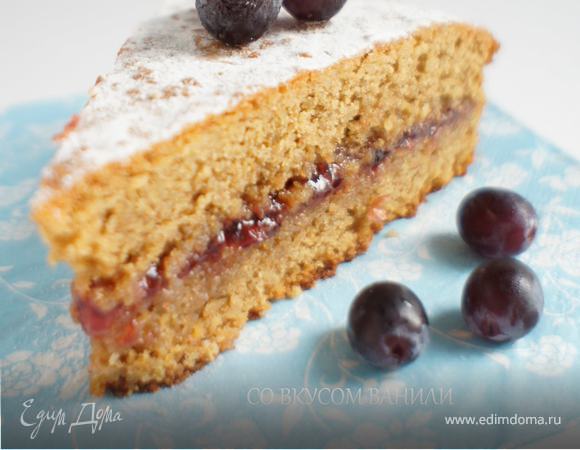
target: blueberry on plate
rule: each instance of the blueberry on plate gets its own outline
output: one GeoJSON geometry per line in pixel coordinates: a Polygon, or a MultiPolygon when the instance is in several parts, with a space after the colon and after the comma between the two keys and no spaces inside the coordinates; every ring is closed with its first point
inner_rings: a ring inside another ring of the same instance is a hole
{"type": "Polygon", "coordinates": [[[394,369],[414,361],[420,354],[426,346],[429,340],[428,318],[421,302],[411,290],[400,284],[389,282],[383,282],[371,285],[358,294],[351,307],[348,319],[347,333],[353,349],[371,364],[377,367],[387,369],[394,369]]]}
{"type": "Polygon", "coordinates": [[[469,328],[477,335],[485,339],[497,342],[513,341],[522,337],[531,331],[537,324],[543,311],[544,299],[542,288],[536,275],[527,265],[513,258],[503,258],[489,261],[482,264],[471,274],[464,289],[462,301],[462,310],[463,316],[469,328]]]}
{"type": "Polygon", "coordinates": [[[327,21],[337,14],[345,4],[347,0],[284,0],[283,5],[288,12],[298,20],[307,21],[327,21]]]}
{"type": "Polygon", "coordinates": [[[466,197],[461,204],[458,212],[457,221],[459,232],[464,241],[477,253],[485,257],[497,257],[514,256],[523,252],[530,246],[536,236],[537,228],[537,215],[532,205],[524,198],[518,194],[508,190],[496,188],[483,188],[473,192],[466,197]]]}
{"type": "Polygon", "coordinates": [[[277,17],[281,8],[282,0],[196,0],[196,7],[202,24],[210,34],[227,45],[234,46],[239,46],[247,44],[260,38],[270,27],[277,17]]]}

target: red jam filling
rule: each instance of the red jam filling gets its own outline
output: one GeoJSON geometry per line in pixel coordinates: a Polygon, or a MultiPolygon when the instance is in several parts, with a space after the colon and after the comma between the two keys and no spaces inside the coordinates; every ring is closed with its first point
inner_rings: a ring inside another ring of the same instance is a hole
{"type": "MultiPolygon", "coordinates": [[[[242,249],[264,241],[273,236],[279,229],[283,219],[288,210],[288,206],[280,199],[280,193],[274,193],[269,195],[269,204],[265,211],[262,215],[254,214],[251,218],[231,221],[224,228],[209,244],[204,253],[190,256],[178,274],[179,278],[186,278],[198,264],[219,259],[226,248],[242,249]]],[[[322,198],[339,188],[342,182],[340,174],[340,166],[336,164],[318,164],[311,178],[305,182],[314,192],[314,198],[322,198]]]]}
{"type": "MultiPolygon", "coordinates": [[[[150,305],[154,297],[169,285],[167,279],[160,269],[159,262],[150,267],[138,284],[138,299],[130,306],[119,305],[106,313],[99,309],[90,298],[82,297],[73,291],[73,311],[86,333],[91,337],[113,339],[116,345],[123,347],[134,345],[140,339],[135,317],[137,313],[150,305]]],[[[260,214],[255,213],[251,218],[231,220],[225,223],[221,232],[212,239],[203,253],[189,255],[178,274],[179,279],[187,277],[197,265],[206,262],[214,262],[220,259],[226,248],[243,249],[264,241],[276,234],[280,227],[289,207],[281,198],[281,191],[270,194],[268,207],[260,214]]],[[[442,119],[436,122],[431,121],[416,125],[403,134],[395,144],[386,148],[374,148],[370,145],[371,156],[370,169],[374,171],[397,150],[411,149],[421,140],[435,136],[441,128],[453,123],[472,107],[445,111],[442,119]]],[[[340,188],[343,182],[341,165],[336,163],[319,163],[310,179],[294,178],[288,181],[288,186],[299,182],[313,190],[313,200],[323,199],[340,188]]],[[[109,281],[96,281],[90,286],[94,288],[107,288],[109,281]]]]}
{"type": "MultiPolygon", "coordinates": [[[[73,301],[72,307],[74,316],[78,319],[86,334],[92,337],[103,338],[114,338],[118,346],[126,347],[136,343],[139,337],[135,321],[135,316],[139,310],[150,305],[154,296],[167,286],[167,280],[159,271],[158,264],[153,264],[138,284],[138,299],[132,306],[119,305],[108,311],[103,311],[94,303],[90,297],[83,297],[73,289],[72,293],[73,301]]],[[[100,281],[91,283],[91,288],[105,288],[112,283],[100,281]]]]}
{"type": "MultiPolygon", "coordinates": [[[[118,306],[109,311],[104,312],[96,306],[90,298],[84,298],[73,291],[73,309],[86,334],[98,338],[113,338],[119,346],[129,346],[134,344],[138,338],[134,318],[137,312],[149,305],[152,298],[167,286],[168,281],[157,264],[153,264],[138,283],[138,300],[131,306],[118,306]]],[[[269,195],[269,205],[261,215],[255,214],[251,218],[232,220],[226,223],[222,231],[212,239],[203,253],[190,255],[177,275],[181,278],[186,278],[199,263],[218,261],[226,248],[243,249],[267,240],[277,232],[288,209],[287,205],[279,198],[280,192],[269,195]]],[[[323,198],[339,188],[342,183],[339,164],[318,164],[311,178],[303,182],[313,190],[315,199],[323,198]]],[[[98,281],[91,284],[91,288],[107,288],[110,283],[106,281],[98,281]]]]}

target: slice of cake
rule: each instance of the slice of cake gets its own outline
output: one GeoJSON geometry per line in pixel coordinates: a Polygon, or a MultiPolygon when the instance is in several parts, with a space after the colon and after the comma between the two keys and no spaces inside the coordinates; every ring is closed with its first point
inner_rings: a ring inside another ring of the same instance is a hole
{"type": "Polygon", "coordinates": [[[305,25],[282,13],[268,35],[241,49],[224,47],[204,30],[189,0],[172,15],[157,18],[144,25],[120,50],[112,73],[99,77],[86,106],[59,137],[60,148],[33,203],[33,216],[51,250],[51,261],[66,261],[74,270],[72,314],[92,340],[90,376],[93,394],[109,391],[125,394],[177,383],[233,345],[245,322],[263,315],[272,300],[294,296],[334,273],[338,264],[364,252],[376,232],[389,220],[412,216],[425,196],[466,171],[476,147],[478,122],[484,102],[481,72],[499,46],[486,31],[388,1],[352,0],[327,24],[305,25]]]}

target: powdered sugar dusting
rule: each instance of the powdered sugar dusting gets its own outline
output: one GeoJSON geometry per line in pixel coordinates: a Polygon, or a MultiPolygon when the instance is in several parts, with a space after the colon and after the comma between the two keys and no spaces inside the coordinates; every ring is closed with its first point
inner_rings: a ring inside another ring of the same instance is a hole
{"type": "MultiPolygon", "coordinates": [[[[324,26],[300,24],[283,11],[272,30],[258,41],[241,50],[229,49],[213,39],[203,28],[192,5],[194,0],[172,0],[165,14],[146,23],[121,48],[112,72],[99,77],[90,94],[90,99],[80,114],[75,127],[63,136],[54,163],[71,167],[61,185],[70,186],[81,176],[111,162],[122,161],[156,143],[172,138],[187,126],[232,108],[245,96],[254,94],[267,87],[274,87],[289,80],[302,71],[323,69],[344,58],[356,56],[371,48],[374,44],[387,42],[406,36],[421,27],[451,20],[440,13],[430,13],[385,0],[350,0],[339,14],[324,26]]],[[[48,187],[36,197],[38,201],[48,197],[48,187]]],[[[50,167],[45,175],[52,174],[50,167]]]]}

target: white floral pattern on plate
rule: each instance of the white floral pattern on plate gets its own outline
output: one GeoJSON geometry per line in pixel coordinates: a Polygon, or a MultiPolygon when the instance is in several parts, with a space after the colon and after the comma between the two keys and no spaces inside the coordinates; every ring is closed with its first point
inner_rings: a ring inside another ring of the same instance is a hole
{"type": "Polygon", "coordinates": [[[562,374],[568,370],[574,365],[578,352],[576,347],[573,343],[565,341],[562,337],[555,335],[542,336],[537,342],[529,340],[523,340],[518,343],[516,349],[516,353],[522,357],[525,362],[525,367],[530,371],[542,376],[551,377],[556,377],[562,374]]]}

